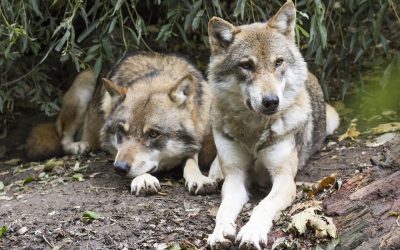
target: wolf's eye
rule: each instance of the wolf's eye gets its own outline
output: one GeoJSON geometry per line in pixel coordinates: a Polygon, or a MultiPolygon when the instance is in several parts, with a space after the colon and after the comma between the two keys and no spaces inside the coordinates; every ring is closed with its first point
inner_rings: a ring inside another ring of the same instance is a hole
{"type": "Polygon", "coordinates": [[[157,138],[160,134],[158,131],[154,130],[150,130],[148,134],[148,137],[152,139],[157,138]]]}
{"type": "Polygon", "coordinates": [[[275,68],[277,68],[282,65],[283,61],[284,62],[283,58],[277,58],[275,62],[275,68]]]}
{"type": "Polygon", "coordinates": [[[253,68],[253,64],[249,61],[244,61],[246,62],[242,62],[239,64],[239,68],[240,67],[243,69],[248,70],[252,70],[253,68]]]}
{"type": "Polygon", "coordinates": [[[125,131],[126,133],[124,126],[122,124],[118,124],[117,128],[117,132],[116,133],[117,139],[119,143],[121,142],[123,137],[124,137],[125,131]]]}

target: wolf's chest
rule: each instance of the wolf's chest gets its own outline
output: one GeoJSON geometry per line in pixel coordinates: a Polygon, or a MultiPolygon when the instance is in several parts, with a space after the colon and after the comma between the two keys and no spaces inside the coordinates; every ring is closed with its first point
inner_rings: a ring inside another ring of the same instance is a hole
{"type": "Polygon", "coordinates": [[[241,116],[234,116],[224,115],[221,125],[222,132],[228,137],[240,143],[244,147],[251,153],[254,154],[258,151],[259,145],[264,145],[270,134],[270,120],[266,119],[262,119],[257,117],[245,115],[241,116]]]}

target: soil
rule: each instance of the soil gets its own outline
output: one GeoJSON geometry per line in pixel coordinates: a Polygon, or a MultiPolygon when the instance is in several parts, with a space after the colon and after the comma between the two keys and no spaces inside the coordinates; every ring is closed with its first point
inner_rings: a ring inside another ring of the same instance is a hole
{"type": "MultiPolygon", "coordinates": [[[[81,157],[69,156],[49,162],[25,163],[20,160],[24,138],[31,125],[47,119],[32,113],[17,112],[12,116],[4,116],[7,130],[0,138],[0,179],[5,187],[0,193],[0,228],[4,226],[8,229],[0,238],[0,249],[166,249],[203,249],[206,245],[206,239],[213,229],[216,212],[221,200],[220,194],[201,196],[191,196],[184,188],[181,170],[158,175],[163,189],[159,194],[145,197],[136,197],[129,192],[130,179],[121,178],[112,168],[112,157],[102,153],[81,157]],[[92,211],[100,215],[98,219],[83,218],[84,211],[92,211]]],[[[291,213],[289,208],[283,212],[281,217],[275,221],[274,226],[269,235],[269,249],[277,241],[283,242],[287,249],[314,249],[317,245],[323,248],[333,244],[340,249],[399,249],[400,237],[398,215],[400,208],[399,190],[400,182],[398,161],[400,136],[382,146],[376,147],[368,147],[364,145],[365,137],[356,141],[346,140],[338,143],[336,135],[327,140],[325,147],[310,159],[306,167],[299,171],[296,180],[299,184],[296,201],[293,206],[312,200],[322,201],[323,213],[334,219],[340,241],[334,241],[329,238],[318,239],[311,228],[303,236],[287,229],[291,213]],[[317,181],[336,172],[338,184],[311,197],[301,184],[317,181]]],[[[252,209],[265,194],[261,191],[254,189],[252,200],[245,206],[237,222],[239,228],[247,221],[252,209]]]]}

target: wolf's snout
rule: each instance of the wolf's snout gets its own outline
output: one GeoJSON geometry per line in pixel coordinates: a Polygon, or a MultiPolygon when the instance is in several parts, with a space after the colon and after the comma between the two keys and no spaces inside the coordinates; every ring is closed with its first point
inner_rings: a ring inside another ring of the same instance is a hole
{"type": "Polygon", "coordinates": [[[279,105],[279,97],[276,95],[264,95],[262,98],[262,104],[266,110],[268,114],[276,111],[279,105]]]}
{"type": "Polygon", "coordinates": [[[114,164],[114,168],[116,172],[120,175],[126,175],[130,170],[130,166],[127,162],[123,161],[116,161],[114,164]]]}

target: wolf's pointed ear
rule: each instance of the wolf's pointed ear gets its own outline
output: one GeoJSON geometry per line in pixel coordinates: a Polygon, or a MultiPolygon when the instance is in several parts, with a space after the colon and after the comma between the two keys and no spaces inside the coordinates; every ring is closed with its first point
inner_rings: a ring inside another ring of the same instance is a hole
{"type": "Polygon", "coordinates": [[[234,39],[234,35],[240,32],[240,28],[236,27],[230,23],[218,17],[213,17],[209,20],[208,25],[208,32],[211,49],[212,52],[215,53],[219,52],[220,50],[228,47],[232,43],[234,39]]]}
{"type": "Polygon", "coordinates": [[[179,106],[181,106],[188,103],[192,98],[194,93],[195,85],[195,80],[192,75],[189,74],[180,79],[174,87],[170,90],[169,95],[170,99],[174,102],[179,106]]]}
{"type": "Polygon", "coordinates": [[[268,22],[268,27],[278,30],[281,33],[289,38],[294,40],[295,36],[295,29],[296,13],[296,9],[292,1],[288,0],[279,10],[268,22]]]}
{"type": "Polygon", "coordinates": [[[123,96],[126,94],[127,90],[127,88],[119,85],[108,79],[104,78],[102,78],[102,82],[106,89],[108,93],[112,96],[123,96]]]}

